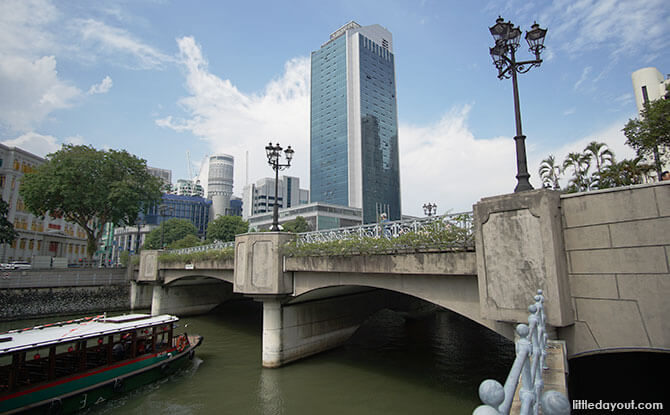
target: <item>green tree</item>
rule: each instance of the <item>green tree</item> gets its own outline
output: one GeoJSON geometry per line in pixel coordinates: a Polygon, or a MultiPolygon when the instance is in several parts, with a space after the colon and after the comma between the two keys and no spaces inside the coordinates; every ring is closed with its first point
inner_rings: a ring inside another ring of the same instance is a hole
{"type": "Polygon", "coordinates": [[[588,176],[588,170],[590,166],[589,161],[589,156],[579,153],[572,152],[568,154],[562,165],[564,172],[568,167],[572,167],[573,171],[573,177],[570,181],[568,187],[568,192],[575,192],[584,191],[589,189],[590,183],[588,176]]]}
{"type": "Polygon", "coordinates": [[[562,172],[561,166],[556,164],[556,161],[554,156],[550,154],[546,159],[542,160],[539,169],[539,174],[541,178],[543,183],[543,187],[552,189],[556,190],[560,189],[559,179],[562,172]]]}
{"type": "Polygon", "coordinates": [[[224,242],[234,241],[236,235],[246,233],[248,230],[249,224],[239,216],[219,216],[209,223],[207,229],[207,239],[212,240],[216,240],[224,242]]]}
{"type": "Polygon", "coordinates": [[[610,165],[614,163],[614,154],[605,143],[600,143],[593,141],[587,145],[584,150],[584,154],[588,156],[590,160],[595,162],[596,170],[594,173],[595,178],[591,181],[594,183],[600,188],[599,184],[603,168],[607,165],[610,165]]]}
{"type": "Polygon", "coordinates": [[[167,246],[190,235],[193,235],[197,237],[198,231],[194,224],[190,221],[186,219],[171,218],[161,223],[161,224],[157,227],[147,234],[143,247],[150,249],[161,249],[161,237],[163,237],[163,245],[167,246]]]}
{"type": "Polygon", "coordinates": [[[48,213],[52,216],[63,216],[65,220],[78,224],[87,234],[87,251],[90,258],[95,253],[104,223],[110,222],[116,225],[123,223],[133,225],[142,208],[159,201],[161,183],[159,179],[149,174],[145,161],[123,150],[97,150],[91,146],[75,145],[68,144],[62,147],[59,151],[47,155],[45,163],[24,176],[19,192],[29,210],[34,214],[42,216],[48,213]]]}
{"type": "Polygon", "coordinates": [[[189,234],[183,238],[173,242],[167,247],[170,249],[176,249],[187,248],[201,245],[202,241],[195,235],[189,234]]]}
{"type": "Polygon", "coordinates": [[[305,218],[301,216],[297,216],[294,220],[286,222],[282,225],[284,230],[288,232],[299,233],[311,231],[310,227],[308,223],[305,218]]]}
{"type": "Polygon", "coordinates": [[[645,103],[644,107],[640,114],[639,118],[629,120],[623,129],[624,134],[627,138],[626,144],[632,146],[636,151],[638,156],[645,157],[653,157],[655,169],[658,175],[658,179],[660,182],[662,171],[662,159],[667,148],[670,144],[670,99],[659,99],[649,103],[645,103]]]}
{"type": "Polygon", "coordinates": [[[10,244],[18,237],[18,233],[15,230],[13,225],[7,218],[9,208],[7,202],[0,198],[0,243],[6,243],[10,244]]]}

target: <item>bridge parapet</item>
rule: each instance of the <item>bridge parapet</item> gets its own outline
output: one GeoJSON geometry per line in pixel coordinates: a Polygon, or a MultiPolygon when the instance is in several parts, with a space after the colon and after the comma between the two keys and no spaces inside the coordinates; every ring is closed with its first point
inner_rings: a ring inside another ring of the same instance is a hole
{"type": "Polygon", "coordinates": [[[296,235],[280,232],[254,232],[235,236],[234,292],[251,295],[262,294],[290,294],[293,290],[293,284],[292,273],[284,272],[283,265],[283,256],[281,252],[283,246],[288,242],[294,239],[296,235]]]}
{"type": "Polygon", "coordinates": [[[284,265],[286,271],[321,272],[338,272],[376,274],[400,274],[409,275],[413,274],[428,275],[476,275],[477,271],[475,252],[433,252],[431,253],[412,253],[391,255],[326,256],[286,257],[284,265]]]}

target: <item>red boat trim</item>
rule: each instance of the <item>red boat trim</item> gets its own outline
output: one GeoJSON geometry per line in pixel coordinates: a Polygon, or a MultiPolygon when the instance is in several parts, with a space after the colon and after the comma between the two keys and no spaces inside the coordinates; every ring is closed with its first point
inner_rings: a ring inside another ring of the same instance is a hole
{"type": "Polygon", "coordinates": [[[38,386],[33,388],[11,394],[4,397],[0,397],[0,402],[42,390],[51,387],[76,380],[121,367],[148,359],[156,357],[160,354],[172,352],[176,350],[176,347],[162,352],[140,357],[133,360],[106,367],[90,372],[83,373],[72,377],[61,379],[57,381],[38,386]]]}

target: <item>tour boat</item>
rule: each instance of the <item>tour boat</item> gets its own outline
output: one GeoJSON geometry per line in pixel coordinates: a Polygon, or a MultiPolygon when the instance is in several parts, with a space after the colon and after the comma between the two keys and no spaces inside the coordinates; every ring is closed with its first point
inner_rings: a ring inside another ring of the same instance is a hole
{"type": "Polygon", "coordinates": [[[0,414],[35,413],[62,414],[71,413],[91,407],[119,396],[129,390],[150,383],[175,372],[193,358],[195,349],[202,341],[202,336],[173,333],[178,318],[170,315],[151,316],[144,314],[130,314],[113,317],[101,315],[0,333],[0,414]]]}

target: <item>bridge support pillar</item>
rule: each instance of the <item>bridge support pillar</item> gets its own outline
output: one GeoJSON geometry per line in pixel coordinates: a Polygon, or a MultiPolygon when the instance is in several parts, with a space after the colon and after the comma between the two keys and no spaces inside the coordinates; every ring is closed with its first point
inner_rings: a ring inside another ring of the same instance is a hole
{"type": "Polygon", "coordinates": [[[134,281],[131,281],[130,288],[130,310],[143,309],[150,308],[151,306],[153,291],[152,285],[140,284],[134,281]]]}
{"type": "Polygon", "coordinates": [[[392,305],[396,296],[392,293],[372,290],[355,294],[328,298],[291,304],[285,302],[290,297],[255,297],[263,302],[263,314],[262,363],[263,367],[274,368],[305,357],[340,346],[350,338],[367,317],[376,311],[392,305]]]}
{"type": "Polygon", "coordinates": [[[189,315],[194,315],[206,313],[233,296],[232,289],[232,285],[223,282],[217,283],[198,285],[154,285],[151,306],[151,315],[168,314],[174,314],[182,316],[189,315]]]}

